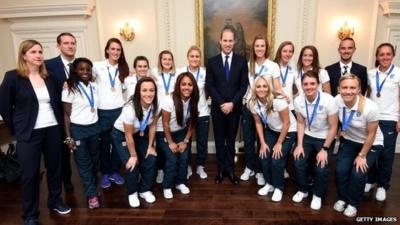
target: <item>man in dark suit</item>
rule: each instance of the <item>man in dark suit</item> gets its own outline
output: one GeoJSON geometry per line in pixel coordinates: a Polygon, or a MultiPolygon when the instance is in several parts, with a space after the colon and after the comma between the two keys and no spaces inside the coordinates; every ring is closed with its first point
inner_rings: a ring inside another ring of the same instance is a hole
{"type": "Polygon", "coordinates": [[[341,41],[339,45],[338,50],[340,57],[340,61],[329,66],[325,68],[329,75],[332,95],[335,96],[338,94],[338,89],[339,81],[342,75],[349,73],[353,74],[359,77],[361,81],[361,90],[363,95],[365,95],[367,88],[367,71],[366,67],[356,63],[352,61],[352,57],[356,49],[354,40],[351,38],[346,38],[341,41]]]}
{"type": "Polygon", "coordinates": [[[223,179],[224,175],[228,175],[229,180],[234,184],[238,184],[238,179],[234,173],[235,140],[238,128],[242,104],[242,99],[248,87],[248,69],[246,59],[233,53],[233,49],[235,42],[235,31],[233,27],[227,26],[222,30],[219,43],[221,48],[221,53],[209,59],[207,65],[206,74],[206,88],[212,100],[211,111],[214,132],[216,152],[219,172],[215,178],[215,183],[220,183],[223,179]]]}
{"type": "MultiPolygon", "coordinates": [[[[60,51],[60,55],[54,58],[45,61],[46,67],[49,73],[49,77],[53,79],[56,86],[57,93],[59,106],[61,110],[61,114],[63,112],[62,107],[61,96],[62,88],[64,83],[67,79],[69,75],[69,67],[75,58],[76,48],[76,39],[74,35],[70,33],[62,33],[57,36],[57,46],[60,51]]],[[[63,144],[62,155],[61,175],[64,186],[64,190],[69,193],[73,192],[73,186],[71,180],[70,150],[63,144]]]]}

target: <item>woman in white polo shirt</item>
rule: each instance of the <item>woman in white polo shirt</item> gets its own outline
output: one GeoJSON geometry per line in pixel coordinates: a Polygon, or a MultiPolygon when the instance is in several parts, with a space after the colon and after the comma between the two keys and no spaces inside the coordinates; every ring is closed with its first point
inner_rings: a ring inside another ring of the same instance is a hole
{"type": "Polygon", "coordinates": [[[259,185],[264,185],[265,181],[259,166],[259,161],[257,160],[255,146],[254,144],[256,140],[255,126],[252,114],[246,105],[250,98],[251,94],[251,88],[253,87],[254,81],[259,75],[265,75],[272,84],[274,92],[283,93],[279,79],[280,70],[278,64],[268,59],[270,53],[269,48],[269,44],[265,37],[261,35],[256,35],[253,41],[248,65],[249,69],[249,86],[247,92],[243,98],[246,107],[242,107],[242,121],[245,157],[245,168],[243,173],[240,177],[240,179],[246,181],[256,173],[257,183],[259,185]]]}
{"type": "Polygon", "coordinates": [[[182,194],[189,194],[191,190],[186,186],[187,178],[187,165],[189,153],[188,146],[192,133],[195,128],[198,115],[198,111],[199,91],[194,76],[189,72],[185,72],[180,74],[177,78],[174,90],[170,97],[166,97],[161,104],[162,112],[163,132],[156,132],[157,144],[161,149],[165,157],[165,170],[163,182],[163,193],[165,198],[169,199],[173,198],[172,189],[174,185],[182,194]]]}
{"type": "MultiPolygon", "coordinates": [[[[159,53],[158,60],[157,68],[154,68],[151,73],[154,78],[155,78],[157,86],[158,93],[157,93],[159,101],[163,102],[165,98],[170,96],[174,90],[175,83],[176,77],[176,70],[174,61],[174,57],[171,51],[167,50],[164,50],[159,53]]],[[[161,183],[163,182],[165,162],[165,158],[163,152],[157,144],[156,148],[158,156],[157,159],[157,173],[156,182],[161,183]]],[[[163,132],[163,126],[161,118],[157,124],[157,132],[163,132]]]]}
{"type": "Polygon", "coordinates": [[[249,101],[248,106],[254,118],[258,137],[260,141],[259,160],[260,158],[263,175],[267,183],[258,192],[259,195],[266,195],[273,190],[272,201],[277,202],[281,201],[284,187],[284,170],[286,163],[287,157],[296,139],[296,120],[293,114],[290,112],[288,104],[283,96],[275,96],[272,91],[272,88],[267,77],[263,75],[256,78],[251,92],[251,97],[249,101]]]}
{"type": "MultiPolygon", "coordinates": [[[[206,73],[205,69],[200,66],[201,56],[201,51],[199,47],[195,46],[191,46],[187,51],[187,55],[188,65],[180,69],[177,74],[184,72],[190,72],[195,77],[199,91],[199,101],[198,106],[199,114],[196,125],[196,152],[197,150],[196,159],[196,163],[197,165],[196,172],[200,177],[202,179],[206,179],[208,175],[205,171],[205,167],[208,151],[208,140],[210,111],[207,102],[207,94],[205,90],[205,85],[206,73]]],[[[190,155],[189,153],[188,174],[188,178],[191,172],[190,161],[190,155]]],[[[191,143],[189,143],[189,147],[191,150],[191,143]]]]}
{"type": "Polygon", "coordinates": [[[319,56],[318,51],[316,47],[311,45],[303,47],[300,52],[299,57],[297,64],[297,74],[295,83],[298,91],[299,95],[303,94],[302,83],[302,78],[304,74],[308,71],[313,71],[318,74],[319,82],[319,91],[322,91],[326,93],[331,93],[329,80],[330,81],[329,75],[325,69],[321,68],[319,60],[319,56]]]}
{"type": "Polygon", "coordinates": [[[334,98],[339,111],[339,120],[342,124],[341,131],[340,147],[337,155],[336,166],[336,182],[338,198],[333,207],[335,211],[342,212],[346,216],[351,217],[355,216],[363,198],[364,186],[368,178],[368,171],[375,163],[377,152],[382,151],[383,145],[383,136],[381,131],[378,126],[379,118],[379,113],[378,106],[371,100],[361,95],[361,83],[358,77],[352,74],[348,74],[341,77],[339,83],[339,94],[334,98]]]}
{"type": "Polygon", "coordinates": [[[129,67],[125,59],[123,47],[119,39],[115,38],[112,38],[107,41],[105,48],[105,60],[94,63],[93,70],[96,80],[99,96],[99,105],[98,107],[99,123],[101,127],[100,142],[100,171],[103,175],[100,184],[102,188],[107,188],[111,186],[111,181],[119,185],[124,184],[124,179],[120,176],[119,171],[121,163],[118,156],[117,152],[113,151],[114,147],[110,149],[111,143],[111,131],[114,124],[121,112],[124,103],[122,91],[123,80],[129,75],[129,67]]]}
{"type": "Polygon", "coordinates": [[[97,177],[97,171],[99,160],[98,140],[100,131],[100,127],[98,123],[98,90],[96,84],[92,82],[92,64],[90,60],[85,58],[77,58],[72,64],[70,68],[70,75],[67,81],[68,87],[62,91],[62,97],[64,112],[64,120],[65,132],[67,137],[65,142],[69,149],[73,150],[75,160],[79,173],[84,185],[84,193],[88,199],[88,207],[92,209],[100,207],[99,199],[98,198],[99,194],[96,183],[97,177]]]}
{"type": "Polygon", "coordinates": [[[368,95],[373,101],[379,105],[379,126],[384,136],[384,146],[383,151],[378,152],[377,159],[377,163],[374,169],[371,170],[370,177],[365,189],[368,193],[375,181],[377,184],[377,189],[375,197],[379,201],[384,201],[386,198],[386,192],[390,187],[390,183],[398,133],[400,130],[400,102],[400,68],[394,65],[392,62],[395,55],[395,48],[389,43],[382,43],[377,47],[376,54],[376,60],[375,64],[376,68],[369,71],[368,74],[369,88],[368,95]]]}
{"type": "Polygon", "coordinates": [[[331,146],[337,132],[338,123],[337,112],[338,110],[335,104],[334,99],[331,95],[318,90],[319,82],[319,78],[317,73],[311,70],[305,73],[302,78],[302,84],[303,94],[299,95],[294,101],[294,105],[297,116],[297,146],[294,152],[294,166],[295,178],[298,190],[292,199],[295,202],[300,202],[308,196],[309,188],[307,181],[307,167],[310,166],[314,171],[314,183],[312,192],[313,196],[310,207],[315,210],[319,210],[321,206],[321,198],[326,196],[328,184],[328,178],[330,170],[330,158],[333,149],[331,146]],[[315,155],[315,160],[309,159],[315,155]]]}
{"type": "Polygon", "coordinates": [[[114,125],[112,132],[112,137],[114,145],[126,170],[126,183],[129,205],[132,207],[140,207],[139,196],[149,203],[153,203],[156,199],[151,190],[153,185],[156,172],[156,152],[154,146],[156,126],[160,109],[159,111],[157,96],[157,88],[153,79],[149,77],[143,77],[138,82],[134,94],[124,106],[120,115],[114,125]]]}
{"type": "Polygon", "coordinates": [[[127,93],[126,92],[127,99],[131,99],[129,98],[134,94],[136,85],[140,79],[149,75],[149,63],[148,59],[144,56],[137,56],[134,60],[133,65],[134,71],[135,69],[135,74],[132,74],[126,77],[124,81],[124,85],[126,89],[127,93]]]}

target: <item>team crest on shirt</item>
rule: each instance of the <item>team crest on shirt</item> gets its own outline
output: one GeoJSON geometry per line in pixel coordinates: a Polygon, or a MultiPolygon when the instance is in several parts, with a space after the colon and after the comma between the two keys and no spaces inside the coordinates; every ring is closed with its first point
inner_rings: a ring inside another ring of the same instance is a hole
{"type": "Polygon", "coordinates": [[[395,74],[391,74],[390,77],[392,80],[394,78],[395,74]]]}
{"type": "Polygon", "coordinates": [[[323,106],[321,105],[319,105],[318,108],[319,111],[322,111],[323,110],[323,106]]]}
{"type": "Polygon", "coordinates": [[[359,117],[361,116],[361,112],[357,111],[356,116],[359,117]]]}

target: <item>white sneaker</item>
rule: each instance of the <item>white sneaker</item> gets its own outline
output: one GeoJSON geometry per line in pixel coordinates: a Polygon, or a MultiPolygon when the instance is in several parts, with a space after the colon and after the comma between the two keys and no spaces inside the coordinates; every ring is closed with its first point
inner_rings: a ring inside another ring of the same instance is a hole
{"type": "Polygon", "coordinates": [[[147,192],[140,193],[139,196],[144,199],[147,203],[154,203],[156,199],[154,195],[151,191],[145,191],[147,192]]]}
{"type": "Polygon", "coordinates": [[[338,212],[343,212],[345,209],[345,205],[347,204],[343,201],[341,200],[337,200],[339,201],[336,201],[333,207],[334,210],[338,212]]]}
{"type": "Polygon", "coordinates": [[[190,165],[189,165],[187,169],[187,180],[190,180],[188,179],[192,176],[193,172],[192,174],[192,169],[190,165]]]}
{"type": "Polygon", "coordinates": [[[188,194],[190,193],[190,189],[184,184],[180,184],[176,186],[177,191],[178,190],[183,194],[188,194]]]}
{"type": "Polygon", "coordinates": [[[286,179],[290,178],[290,176],[286,168],[284,170],[284,178],[286,179]]]}
{"type": "Polygon", "coordinates": [[[206,179],[208,176],[204,169],[204,166],[197,166],[196,172],[200,177],[202,179],[206,179]]]}
{"type": "Polygon", "coordinates": [[[365,185],[364,192],[366,193],[371,192],[369,191],[373,188],[373,184],[370,183],[366,183],[365,185]]]}
{"type": "Polygon", "coordinates": [[[129,205],[134,208],[136,208],[140,206],[140,201],[139,201],[137,192],[134,193],[129,195],[128,196],[129,205]]]}
{"type": "Polygon", "coordinates": [[[161,184],[163,182],[164,174],[163,170],[158,170],[157,172],[156,183],[161,184]]]}
{"type": "Polygon", "coordinates": [[[298,192],[292,197],[292,201],[297,202],[295,203],[300,203],[304,198],[308,197],[308,193],[304,193],[300,191],[296,191],[298,192]]]}
{"type": "Polygon", "coordinates": [[[273,202],[280,202],[282,199],[283,193],[280,189],[276,188],[275,189],[271,199],[273,202]]]}
{"type": "Polygon", "coordinates": [[[257,185],[262,186],[266,184],[266,182],[262,173],[257,173],[255,176],[257,181],[257,185]]]}
{"type": "Polygon", "coordinates": [[[263,196],[267,195],[269,192],[273,192],[274,190],[273,186],[269,185],[271,184],[266,183],[264,187],[260,188],[258,191],[258,195],[263,196]]]}
{"type": "Polygon", "coordinates": [[[243,173],[240,177],[240,179],[244,181],[248,181],[250,177],[250,176],[254,176],[254,174],[255,174],[253,170],[250,170],[250,169],[246,167],[243,173]]]}
{"type": "Polygon", "coordinates": [[[376,194],[375,196],[376,200],[381,201],[385,201],[386,197],[386,190],[382,187],[378,187],[380,188],[377,188],[376,194]]]}
{"type": "Polygon", "coordinates": [[[163,194],[165,199],[172,199],[173,198],[173,194],[171,189],[163,189],[163,194]]]}
{"type": "Polygon", "coordinates": [[[357,213],[357,209],[354,207],[350,205],[348,205],[344,211],[344,213],[343,214],[348,217],[355,217],[357,213]]]}
{"type": "Polygon", "coordinates": [[[310,207],[310,208],[314,210],[320,210],[321,206],[321,198],[315,195],[314,194],[311,202],[310,207]]]}

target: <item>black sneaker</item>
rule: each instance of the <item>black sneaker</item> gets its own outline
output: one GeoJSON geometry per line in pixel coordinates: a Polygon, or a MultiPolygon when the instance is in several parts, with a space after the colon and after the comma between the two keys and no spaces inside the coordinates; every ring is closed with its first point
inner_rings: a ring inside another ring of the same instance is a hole
{"type": "Polygon", "coordinates": [[[57,204],[52,207],[51,206],[51,210],[52,210],[62,215],[65,215],[71,212],[71,208],[66,204],[63,202],[61,202],[57,204]]]}

